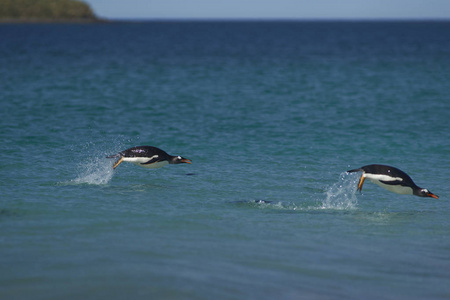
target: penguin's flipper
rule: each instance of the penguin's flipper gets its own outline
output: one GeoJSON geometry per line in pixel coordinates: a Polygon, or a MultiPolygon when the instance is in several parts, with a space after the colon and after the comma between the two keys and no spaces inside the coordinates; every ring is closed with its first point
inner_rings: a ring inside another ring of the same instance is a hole
{"type": "Polygon", "coordinates": [[[158,155],[155,155],[151,157],[150,160],[144,163],[141,163],[141,165],[146,165],[154,163],[161,161],[160,160],[158,155]]]}

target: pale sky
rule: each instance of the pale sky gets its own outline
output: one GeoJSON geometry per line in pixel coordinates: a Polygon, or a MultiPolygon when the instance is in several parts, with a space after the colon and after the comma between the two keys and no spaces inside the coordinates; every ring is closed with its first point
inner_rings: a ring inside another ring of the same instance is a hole
{"type": "Polygon", "coordinates": [[[450,0],[85,0],[99,17],[110,19],[309,19],[423,19],[450,19],[450,0]]]}

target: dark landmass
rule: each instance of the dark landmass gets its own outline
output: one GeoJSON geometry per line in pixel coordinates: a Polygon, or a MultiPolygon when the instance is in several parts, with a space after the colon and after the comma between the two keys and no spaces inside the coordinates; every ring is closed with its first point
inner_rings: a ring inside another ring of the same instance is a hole
{"type": "Polygon", "coordinates": [[[0,0],[0,22],[81,22],[95,22],[102,21],[96,17],[89,5],[82,1],[74,0],[0,0]]]}

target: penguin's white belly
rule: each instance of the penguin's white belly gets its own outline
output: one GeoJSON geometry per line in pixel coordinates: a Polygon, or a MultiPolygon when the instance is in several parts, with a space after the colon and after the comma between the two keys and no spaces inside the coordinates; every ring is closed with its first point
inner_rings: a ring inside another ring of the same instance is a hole
{"type": "Polygon", "coordinates": [[[160,161],[162,162],[157,162],[149,164],[140,164],[138,165],[145,168],[149,168],[151,169],[155,168],[159,168],[163,167],[168,164],[169,164],[168,161],[160,161]]]}
{"type": "MultiPolygon", "coordinates": [[[[400,185],[384,184],[386,183],[381,182],[379,178],[372,178],[368,177],[370,181],[371,181],[376,184],[387,190],[397,194],[408,195],[412,195],[412,188],[406,186],[400,185]]],[[[387,180],[381,179],[381,180],[385,181],[389,181],[387,180]]],[[[384,176],[387,177],[389,176],[384,176]]]]}
{"type": "Polygon", "coordinates": [[[153,169],[154,168],[160,168],[170,163],[167,162],[169,161],[162,161],[149,164],[144,164],[146,163],[152,159],[154,158],[152,156],[151,158],[145,157],[124,157],[123,160],[127,162],[130,162],[142,167],[147,168],[153,169]]]}

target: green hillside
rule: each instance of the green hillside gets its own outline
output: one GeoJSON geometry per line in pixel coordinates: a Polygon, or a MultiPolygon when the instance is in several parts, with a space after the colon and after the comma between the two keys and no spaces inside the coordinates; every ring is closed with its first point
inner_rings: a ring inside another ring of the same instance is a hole
{"type": "Polygon", "coordinates": [[[5,21],[62,21],[66,20],[81,21],[95,21],[97,18],[88,4],[82,1],[74,0],[0,0],[0,20],[5,21]]]}

